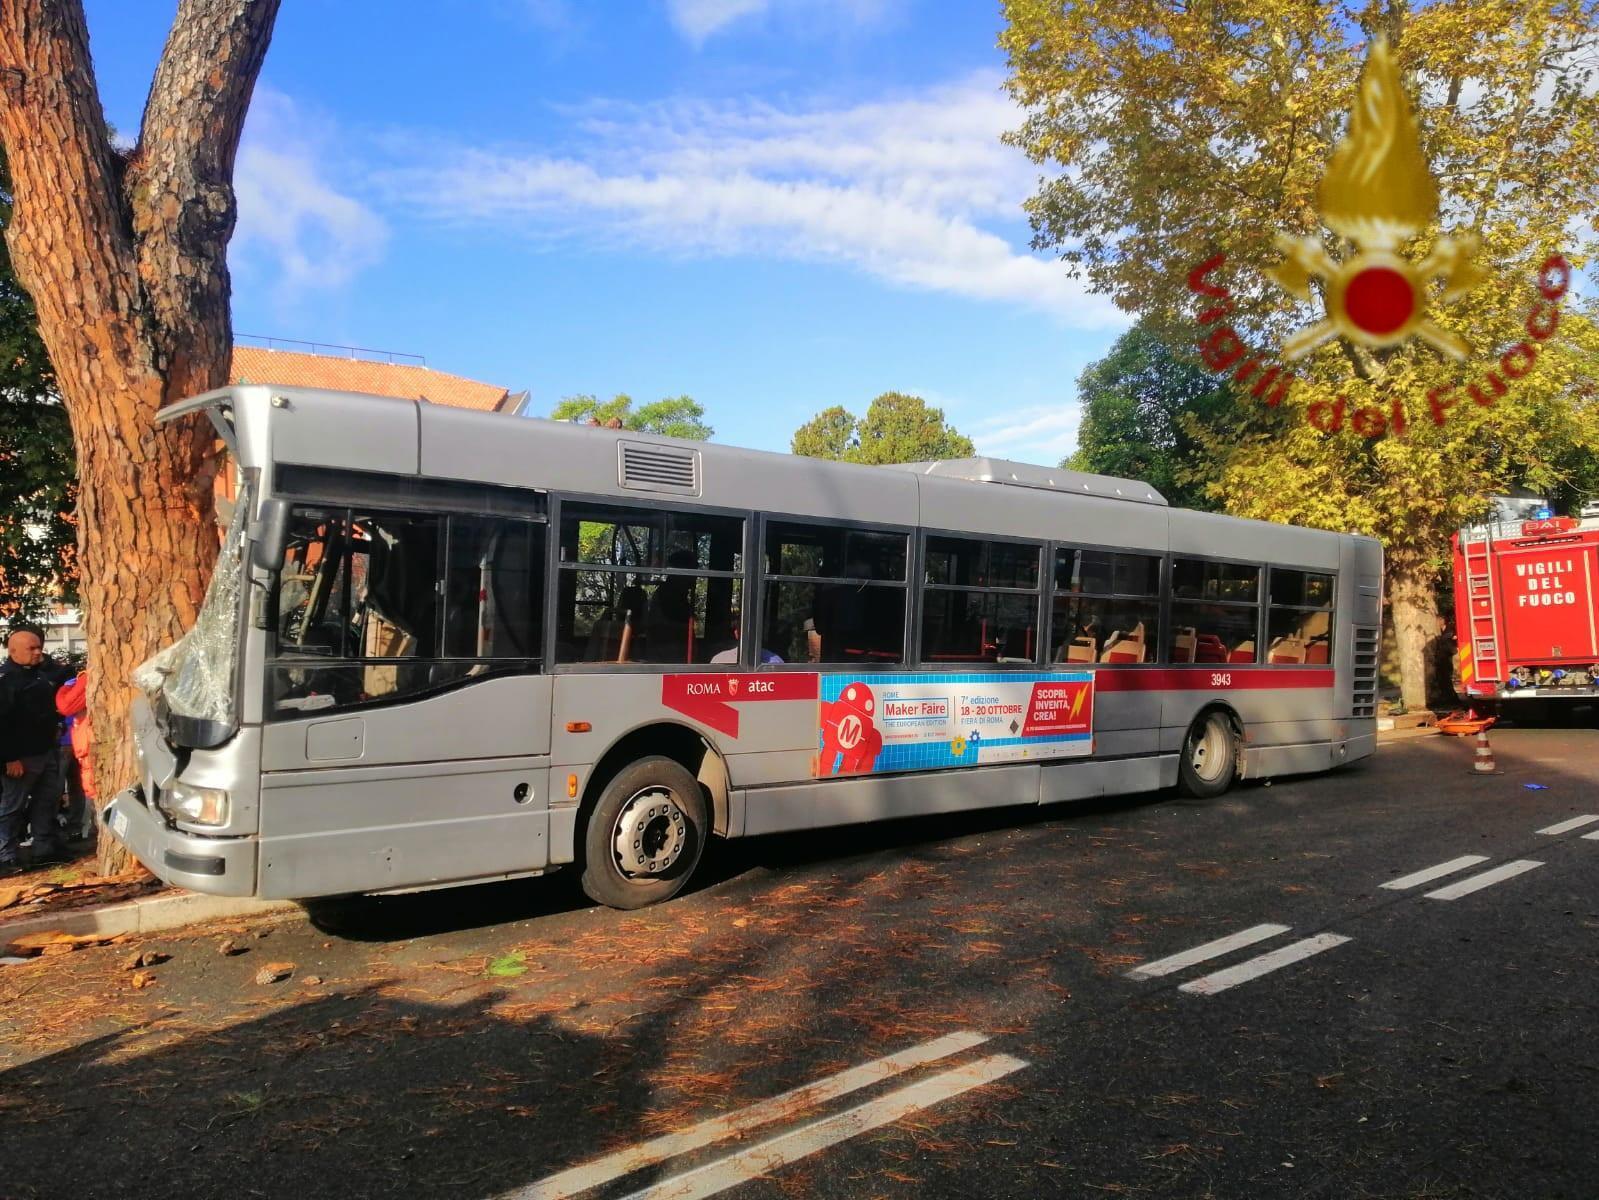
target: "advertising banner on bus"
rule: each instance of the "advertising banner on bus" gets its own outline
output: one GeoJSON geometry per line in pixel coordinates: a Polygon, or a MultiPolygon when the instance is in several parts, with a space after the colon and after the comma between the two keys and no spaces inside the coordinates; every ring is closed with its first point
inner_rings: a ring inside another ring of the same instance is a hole
{"type": "Polygon", "coordinates": [[[1092,754],[1093,706],[1093,672],[1065,672],[1001,674],[960,673],[900,675],[822,675],[820,680],[818,776],[882,773],[1081,756],[1092,754]]]}

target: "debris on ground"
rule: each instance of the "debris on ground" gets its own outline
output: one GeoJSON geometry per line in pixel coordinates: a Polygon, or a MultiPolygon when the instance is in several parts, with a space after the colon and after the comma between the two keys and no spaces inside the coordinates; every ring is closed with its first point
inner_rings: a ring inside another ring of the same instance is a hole
{"type": "Polygon", "coordinates": [[[8,920],[47,911],[60,911],[129,900],[160,889],[163,884],[141,868],[137,871],[115,876],[92,875],[71,879],[71,873],[36,872],[34,878],[24,877],[0,888],[0,911],[8,920]]]}
{"type": "Polygon", "coordinates": [[[231,957],[248,952],[248,947],[240,946],[234,938],[227,938],[218,944],[218,953],[225,957],[231,957]]]}
{"type": "Polygon", "coordinates": [[[1529,782],[1523,785],[1526,790],[1532,790],[1536,791],[1543,790],[1549,790],[1548,785],[1533,782],[1529,782]]]}
{"type": "Polygon", "coordinates": [[[258,985],[267,985],[278,982],[291,976],[295,969],[295,964],[287,962],[276,962],[266,964],[256,973],[254,982],[258,985]]]}
{"type": "Polygon", "coordinates": [[[20,935],[10,940],[8,953],[23,957],[47,956],[68,953],[85,947],[119,943],[126,939],[127,934],[94,933],[75,935],[57,930],[51,930],[20,935]]]}
{"type": "Polygon", "coordinates": [[[137,990],[147,988],[155,983],[156,978],[153,972],[146,970],[135,970],[129,980],[131,987],[137,990]]]}
{"type": "Polygon", "coordinates": [[[526,973],[527,969],[524,952],[518,950],[493,957],[486,965],[484,972],[488,977],[503,978],[512,978],[526,973]]]}
{"type": "Polygon", "coordinates": [[[160,964],[169,960],[171,956],[159,950],[148,949],[136,953],[123,963],[125,970],[135,970],[160,964]]]}

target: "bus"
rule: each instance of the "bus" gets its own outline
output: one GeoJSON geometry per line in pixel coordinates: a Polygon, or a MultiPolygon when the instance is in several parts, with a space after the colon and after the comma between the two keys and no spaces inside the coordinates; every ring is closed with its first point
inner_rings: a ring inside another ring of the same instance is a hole
{"type": "Polygon", "coordinates": [[[239,491],[213,578],[193,629],[138,670],[132,723],[141,778],[106,808],[105,826],[162,880],[197,892],[289,899],[413,891],[574,869],[595,902],[633,909],[679,893],[711,840],[1165,789],[1216,797],[1237,780],[1323,771],[1373,754],[1383,558],[1373,539],[1179,510],[1139,482],[980,458],[889,467],[855,465],[335,391],[236,385],[166,408],[162,421],[205,413],[230,451],[239,491]]]}

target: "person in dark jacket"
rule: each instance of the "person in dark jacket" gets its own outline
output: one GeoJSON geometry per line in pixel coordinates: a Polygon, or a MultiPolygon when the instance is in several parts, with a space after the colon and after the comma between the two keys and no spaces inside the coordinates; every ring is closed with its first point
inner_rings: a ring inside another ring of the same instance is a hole
{"type": "Polygon", "coordinates": [[[55,816],[62,790],[57,743],[61,727],[54,696],[66,677],[65,671],[43,652],[40,634],[29,628],[14,628],[6,644],[7,655],[0,667],[0,762],[4,773],[0,780],[0,873],[21,868],[20,847],[24,826],[31,824],[33,837],[32,861],[36,864],[61,858],[62,852],[55,816]]]}

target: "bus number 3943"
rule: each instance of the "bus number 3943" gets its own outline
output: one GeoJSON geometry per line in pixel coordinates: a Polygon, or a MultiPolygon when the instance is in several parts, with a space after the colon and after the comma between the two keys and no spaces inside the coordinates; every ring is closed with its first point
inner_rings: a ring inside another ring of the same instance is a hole
{"type": "Polygon", "coordinates": [[[1212,673],[1210,681],[1212,687],[1231,687],[1232,678],[1230,673],[1212,673]]]}

